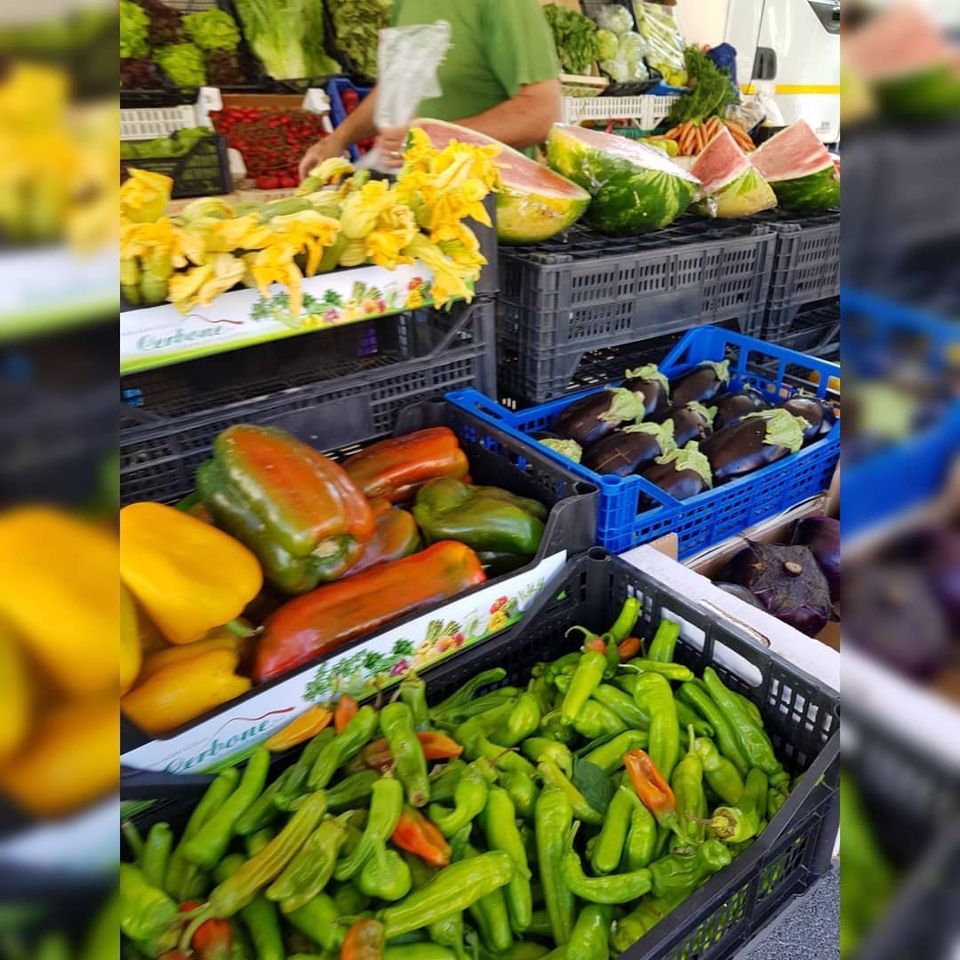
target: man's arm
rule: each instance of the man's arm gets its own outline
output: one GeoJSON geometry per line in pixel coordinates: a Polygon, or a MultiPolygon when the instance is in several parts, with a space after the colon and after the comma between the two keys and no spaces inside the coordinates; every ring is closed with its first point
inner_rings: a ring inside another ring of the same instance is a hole
{"type": "Polygon", "coordinates": [[[313,168],[326,159],[339,156],[346,152],[349,147],[375,136],[377,131],[374,121],[374,115],[377,91],[375,86],[352,114],[326,138],[312,145],[305,154],[299,165],[299,174],[301,179],[305,178],[313,168]]]}
{"type": "Polygon", "coordinates": [[[552,126],[563,118],[560,80],[553,79],[522,86],[514,97],[476,116],[458,121],[460,125],[475,130],[520,150],[542,143],[546,140],[552,126]]]}

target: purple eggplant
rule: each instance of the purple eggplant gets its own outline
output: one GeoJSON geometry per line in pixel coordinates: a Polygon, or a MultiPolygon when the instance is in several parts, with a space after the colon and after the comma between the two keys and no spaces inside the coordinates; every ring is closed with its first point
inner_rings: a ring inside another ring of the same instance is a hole
{"type": "Polygon", "coordinates": [[[832,406],[819,398],[800,396],[791,398],[780,406],[794,415],[802,418],[808,423],[804,431],[804,439],[808,444],[829,432],[836,421],[836,413],[832,406]]]}
{"type": "Polygon", "coordinates": [[[553,425],[553,429],[558,436],[576,441],[585,449],[610,434],[622,424],[642,419],[644,410],[644,395],[622,388],[614,388],[590,394],[568,405],[558,416],[553,425]]]}
{"type": "Polygon", "coordinates": [[[695,401],[705,404],[725,391],[730,379],[728,359],[721,362],[706,362],[671,383],[671,395],[673,406],[679,407],[695,401]]]}
{"type": "Polygon", "coordinates": [[[643,471],[642,476],[678,500],[688,499],[712,487],[712,477],[710,465],[706,457],[700,452],[698,443],[691,441],[682,449],[676,448],[658,457],[654,464],[643,471]]]}
{"type": "Polygon", "coordinates": [[[583,456],[583,449],[576,440],[545,437],[539,440],[540,444],[550,449],[575,463],[580,463],[583,456]]]}
{"type": "Polygon", "coordinates": [[[622,477],[641,472],[657,458],[671,451],[674,447],[672,420],[662,424],[640,424],[626,427],[606,437],[586,450],[581,461],[583,466],[603,475],[613,475],[622,477]]]}
{"type": "Polygon", "coordinates": [[[718,398],[713,406],[715,407],[713,426],[715,431],[721,430],[738,422],[751,413],[764,411],[769,405],[761,393],[753,389],[747,389],[734,393],[726,394],[718,398]]]}
{"type": "Polygon", "coordinates": [[[715,485],[743,476],[800,449],[803,444],[803,430],[807,422],[780,408],[747,415],[739,422],[716,433],[703,444],[703,451],[711,465],[715,485]]]}
{"type": "Polygon", "coordinates": [[[695,401],[680,407],[672,407],[665,411],[659,421],[673,420],[674,428],[674,436],[676,445],[682,448],[692,441],[701,442],[713,434],[713,415],[710,409],[695,401]]]}
{"type": "Polygon", "coordinates": [[[725,592],[736,597],[746,603],[757,608],[764,609],[763,606],[751,592],[745,587],[740,584],[721,582],[714,583],[714,585],[725,592]]]}
{"type": "Polygon", "coordinates": [[[810,548],[818,565],[826,577],[829,585],[831,600],[835,602],[840,600],[841,576],[841,553],[840,522],[834,518],[822,516],[804,518],[796,523],[792,540],[793,545],[804,545],[810,548]]]}
{"type": "Polygon", "coordinates": [[[785,546],[750,543],[731,561],[728,580],[747,588],[769,613],[808,636],[815,637],[834,616],[827,580],[817,564],[810,547],[802,546],[785,546]]]}
{"type": "Polygon", "coordinates": [[[661,373],[656,364],[648,364],[639,368],[625,371],[625,380],[622,387],[643,395],[645,408],[645,418],[649,418],[657,411],[666,408],[669,402],[670,384],[665,375],[661,373]]]}
{"type": "Polygon", "coordinates": [[[925,572],[927,580],[955,630],[960,631],[960,531],[951,527],[938,528],[929,526],[910,537],[898,545],[898,555],[915,562],[925,572]]]}

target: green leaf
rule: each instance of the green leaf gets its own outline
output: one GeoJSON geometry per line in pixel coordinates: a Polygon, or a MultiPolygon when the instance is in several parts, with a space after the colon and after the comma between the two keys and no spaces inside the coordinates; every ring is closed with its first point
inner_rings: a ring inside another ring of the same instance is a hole
{"type": "Polygon", "coordinates": [[[413,643],[407,639],[399,639],[394,644],[391,653],[397,657],[403,657],[412,656],[415,652],[413,643]]]}
{"type": "Polygon", "coordinates": [[[606,813],[616,789],[611,779],[597,766],[584,760],[574,757],[572,781],[593,809],[601,813],[606,813]]]}

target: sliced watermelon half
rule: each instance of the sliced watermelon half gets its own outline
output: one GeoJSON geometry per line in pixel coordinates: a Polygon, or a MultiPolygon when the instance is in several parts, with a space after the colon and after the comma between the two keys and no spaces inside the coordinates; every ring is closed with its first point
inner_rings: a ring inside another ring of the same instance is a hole
{"type": "Polygon", "coordinates": [[[701,182],[700,201],[694,205],[694,211],[703,215],[724,218],[738,218],[752,215],[777,206],[777,199],[775,193],[736,142],[727,128],[722,127],[720,132],[713,138],[699,155],[691,171],[701,182]]]}
{"type": "Polygon", "coordinates": [[[485,135],[449,122],[432,119],[416,119],[411,124],[424,130],[436,148],[443,149],[451,140],[476,145],[498,145],[502,150],[495,160],[500,170],[501,188],[497,196],[497,233],[500,241],[507,244],[534,244],[551,238],[568,228],[582,216],[590,202],[590,195],[576,184],[519,152],[485,135]]]}
{"type": "Polygon", "coordinates": [[[799,120],[764,142],[751,158],[752,163],[773,188],[781,207],[789,212],[811,212],[829,209],[838,205],[840,197],[840,176],[833,159],[806,120],[799,120]]]}

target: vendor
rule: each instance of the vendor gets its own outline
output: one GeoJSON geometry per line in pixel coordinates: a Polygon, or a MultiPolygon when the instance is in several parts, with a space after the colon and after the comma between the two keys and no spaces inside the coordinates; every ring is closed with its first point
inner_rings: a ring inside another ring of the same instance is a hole
{"type": "MultiPolygon", "coordinates": [[[[444,19],[452,25],[452,45],[437,73],[443,96],[420,103],[418,115],[458,123],[521,150],[544,142],[552,125],[561,119],[561,91],[558,76],[558,63],[552,36],[538,0],[395,0],[392,21],[393,26],[429,24],[444,19]]],[[[405,128],[378,131],[373,120],[377,91],[375,87],[359,106],[331,135],[310,147],[299,164],[299,172],[302,179],[322,160],[342,155],[350,147],[379,134],[378,143],[386,166],[399,166],[406,133],[405,128]]]]}

